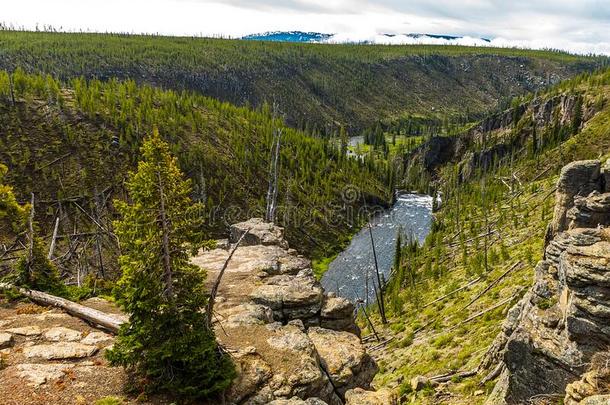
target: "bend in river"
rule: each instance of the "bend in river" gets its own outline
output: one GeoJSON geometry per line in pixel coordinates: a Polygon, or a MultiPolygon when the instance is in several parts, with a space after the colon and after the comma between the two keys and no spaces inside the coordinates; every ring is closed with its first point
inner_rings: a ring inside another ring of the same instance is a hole
{"type": "MultiPolygon", "coordinates": [[[[400,194],[391,209],[386,212],[375,217],[371,222],[372,230],[380,273],[388,280],[394,258],[397,231],[402,225],[403,235],[408,238],[412,234],[421,244],[430,231],[432,220],[432,208],[433,198],[427,195],[415,194],[400,194]]],[[[375,274],[375,268],[371,241],[368,226],[364,226],[353,238],[349,246],[331,262],[327,271],[323,276],[321,282],[324,288],[350,300],[364,299],[366,292],[366,278],[368,273],[369,303],[374,301],[373,278],[375,274]]]]}

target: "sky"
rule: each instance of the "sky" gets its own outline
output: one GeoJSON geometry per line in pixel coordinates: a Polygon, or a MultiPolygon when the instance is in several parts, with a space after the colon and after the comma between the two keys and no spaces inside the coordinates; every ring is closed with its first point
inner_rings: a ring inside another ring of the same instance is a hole
{"type": "Polygon", "coordinates": [[[561,49],[578,53],[610,54],[610,0],[346,0],[0,0],[0,22],[30,29],[47,25],[66,31],[80,31],[147,33],[236,37],[260,32],[299,30],[335,34],[331,42],[366,41],[381,43],[445,43],[438,39],[416,39],[399,34],[424,33],[464,36],[453,43],[467,44],[561,49]],[[392,39],[382,34],[397,34],[392,39]],[[479,39],[492,39],[490,44],[479,39]]]}

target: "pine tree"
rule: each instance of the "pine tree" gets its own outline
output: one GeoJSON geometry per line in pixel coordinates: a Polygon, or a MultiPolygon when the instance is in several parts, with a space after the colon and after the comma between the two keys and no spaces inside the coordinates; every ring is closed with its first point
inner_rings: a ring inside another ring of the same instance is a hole
{"type": "Polygon", "coordinates": [[[120,261],[122,275],[115,290],[116,301],[130,317],[128,323],[122,327],[113,350],[107,355],[112,364],[123,366],[145,380],[149,390],[165,390],[192,398],[208,398],[217,395],[229,386],[234,375],[233,365],[218,347],[213,331],[206,327],[206,314],[201,310],[206,307],[207,297],[204,287],[205,272],[189,262],[188,246],[197,240],[201,205],[191,202],[191,182],[184,179],[175,159],[170,154],[168,146],[154,129],[152,136],[145,141],[142,147],[143,160],[139,162],[137,172],[131,173],[127,185],[132,203],[117,201],[116,206],[123,218],[114,225],[121,244],[122,254],[120,261]]]}

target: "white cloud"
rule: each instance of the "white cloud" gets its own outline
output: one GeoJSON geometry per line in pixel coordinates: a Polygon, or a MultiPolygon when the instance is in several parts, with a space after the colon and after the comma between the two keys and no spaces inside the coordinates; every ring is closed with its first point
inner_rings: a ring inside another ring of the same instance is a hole
{"type": "Polygon", "coordinates": [[[389,38],[380,34],[428,33],[456,35],[465,37],[449,43],[465,43],[486,46],[491,44],[475,39],[482,37],[493,38],[491,45],[536,48],[556,48],[582,53],[599,53],[610,54],[610,0],[556,0],[552,2],[541,0],[375,0],[81,0],[0,0],[3,4],[0,21],[30,28],[46,25],[73,31],[81,30],[144,33],[158,33],[172,35],[196,35],[237,37],[252,33],[280,30],[297,30],[336,33],[335,40],[367,40],[380,43],[411,43],[424,40],[428,43],[445,43],[445,41],[430,38],[417,40],[403,35],[389,38]]]}
{"type": "Polygon", "coordinates": [[[610,55],[610,43],[594,43],[578,42],[562,40],[515,40],[499,37],[488,40],[466,36],[453,39],[441,38],[426,36],[416,37],[405,35],[401,35],[389,36],[375,33],[370,35],[348,34],[336,34],[325,42],[332,43],[365,43],[391,45],[453,45],[510,48],[535,49],[556,49],[567,50],[574,53],[587,54],[591,53],[598,54],[610,55]]]}

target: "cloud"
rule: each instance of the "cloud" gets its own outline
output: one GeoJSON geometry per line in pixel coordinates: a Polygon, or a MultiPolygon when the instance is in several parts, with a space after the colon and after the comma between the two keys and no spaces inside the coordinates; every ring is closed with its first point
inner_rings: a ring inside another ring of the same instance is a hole
{"type": "Polygon", "coordinates": [[[66,30],[81,30],[144,33],[159,33],[171,35],[241,36],[259,32],[297,30],[339,34],[336,39],[367,39],[374,42],[412,43],[413,39],[403,35],[389,39],[380,34],[432,33],[467,37],[450,43],[468,42],[483,37],[493,39],[492,45],[561,49],[581,53],[610,53],[610,1],[605,0],[479,0],[209,0],[21,0],[5,2],[0,20],[29,28],[45,24],[66,30]]]}
{"type": "Polygon", "coordinates": [[[361,43],[391,45],[452,45],[507,48],[536,49],[557,49],[566,50],[574,53],[589,54],[589,53],[610,55],[610,43],[597,43],[593,44],[585,42],[540,40],[515,40],[499,37],[488,40],[483,38],[466,36],[452,39],[433,37],[423,35],[418,37],[407,35],[398,35],[390,36],[379,34],[363,35],[343,33],[334,35],[324,42],[331,43],[361,43]]]}

